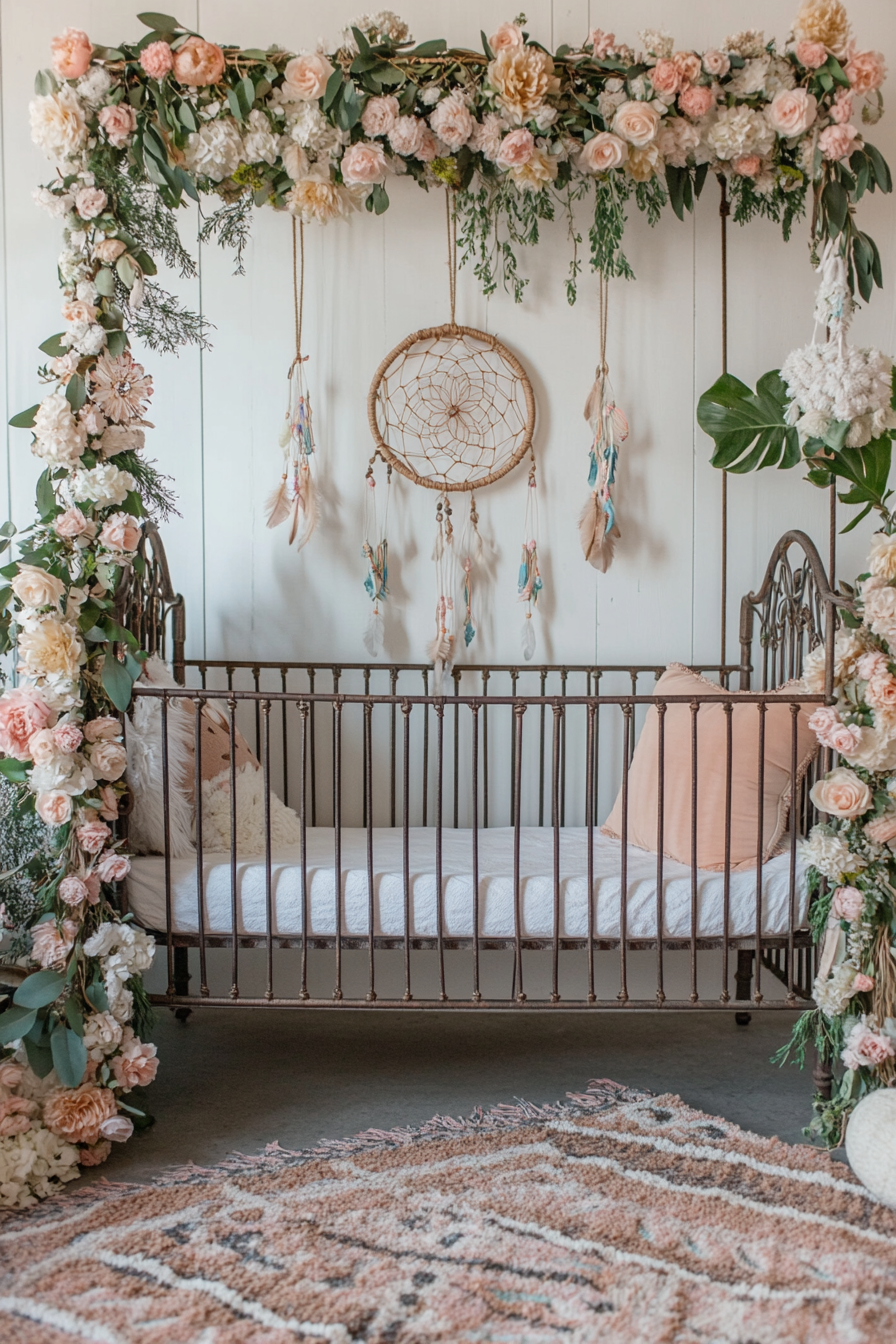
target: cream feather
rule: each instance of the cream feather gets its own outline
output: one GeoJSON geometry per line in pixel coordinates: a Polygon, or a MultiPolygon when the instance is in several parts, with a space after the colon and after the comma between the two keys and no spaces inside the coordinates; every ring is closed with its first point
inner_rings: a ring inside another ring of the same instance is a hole
{"type": "Polygon", "coordinates": [[[601,572],[606,573],[614,560],[615,542],[621,535],[617,526],[607,531],[607,517],[595,492],[591,492],[578,520],[579,535],[583,553],[588,563],[601,572]]]}
{"type": "Polygon", "coordinates": [[[265,504],[266,526],[271,529],[275,528],[285,521],[289,517],[290,508],[287,490],[287,477],[284,473],[278,486],[268,498],[265,504]]]}

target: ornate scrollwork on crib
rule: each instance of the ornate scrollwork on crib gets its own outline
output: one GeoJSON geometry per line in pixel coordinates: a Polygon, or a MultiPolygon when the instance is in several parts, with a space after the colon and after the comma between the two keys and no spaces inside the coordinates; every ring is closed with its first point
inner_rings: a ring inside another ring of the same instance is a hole
{"type": "Polygon", "coordinates": [[[136,636],[142,650],[167,659],[170,634],[170,657],[173,674],[179,683],[184,680],[185,610],[183,596],[173,589],[165,550],[157,527],[147,520],[138,551],[143,563],[141,574],[134,569],[125,571],[116,595],[117,619],[136,636]]]}
{"type": "Polygon", "coordinates": [[[742,598],[740,630],[741,658],[740,685],[742,690],[772,690],[802,675],[805,656],[826,639],[836,626],[838,595],[832,592],[824,567],[814,543],[804,532],[796,530],[785,534],[776,545],[759,590],[742,598]],[[754,675],[761,666],[761,683],[754,685],[754,675]],[[795,546],[797,555],[790,555],[795,546]]]}

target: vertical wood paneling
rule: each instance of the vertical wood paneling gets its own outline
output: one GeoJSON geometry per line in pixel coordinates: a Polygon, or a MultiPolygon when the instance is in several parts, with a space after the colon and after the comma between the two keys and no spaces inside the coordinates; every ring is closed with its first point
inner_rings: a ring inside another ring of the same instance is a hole
{"type": "MultiPolygon", "coordinates": [[[[444,201],[400,179],[389,184],[394,206],[378,221],[368,216],[306,232],[305,346],[320,454],[323,521],[311,545],[298,557],[264,527],[263,502],[281,472],[277,440],[293,346],[290,221],[259,210],[243,277],[233,277],[231,257],[215,246],[201,248],[201,281],[162,280],[214,325],[211,352],[144,356],[156,386],[148,451],[175,478],[182,515],[165,529],[175,581],[187,598],[189,650],[209,655],[358,659],[370,604],[362,588],[363,475],[371,449],[364,404],[370,377],[385,353],[411,330],[448,318],[444,201]]],[[[574,522],[586,495],[588,430],[580,414],[598,356],[596,285],[586,270],[577,306],[568,308],[563,290],[568,254],[563,221],[544,227],[542,246],[520,259],[530,282],[521,308],[501,292],[485,301],[471,273],[459,273],[458,317],[500,335],[527,363],[538,400],[537,456],[545,583],[539,656],[560,660],[715,659],[719,641],[719,475],[709,465],[710,444],[695,425],[695,399],[719,372],[719,237],[717,187],[710,181],[694,218],[680,225],[670,216],[653,232],[634,209],[625,244],[638,279],[611,284],[609,357],[616,394],[632,425],[622,452],[618,496],[623,535],[611,573],[597,576],[581,558],[574,522]]],[[[34,71],[48,62],[49,38],[68,23],[85,27],[98,42],[138,33],[137,19],[113,0],[4,0],[1,10],[3,201],[0,286],[7,333],[0,392],[8,416],[36,399],[37,344],[60,325],[53,263],[60,247],[58,224],[34,208],[29,192],[50,170],[29,140],[27,108],[34,71]]],[[[814,280],[806,255],[804,222],[786,247],[775,227],[758,221],[745,229],[729,226],[730,369],[749,382],[810,338],[814,280]]],[[[575,42],[596,25],[634,44],[645,26],[667,27],[680,46],[705,46],[737,28],[762,25],[782,36],[788,17],[776,0],[638,0],[535,0],[527,7],[528,29],[549,43],[575,42]]],[[[758,582],[771,544],[786,527],[804,526],[826,554],[827,500],[791,472],[730,479],[729,656],[735,652],[738,595],[758,582]]],[[[434,495],[397,480],[390,529],[393,557],[387,652],[394,659],[420,659],[431,630],[434,495]]],[[[479,584],[477,659],[517,660],[522,616],[516,600],[516,569],[525,503],[524,468],[478,497],[489,579],[479,584]]],[[[298,7],[284,0],[183,0],[178,16],[216,40],[263,46],[275,41],[297,49],[331,42],[350,12],[322,2],[298,7]]],[[[855,340],[893,351],[895,336],[896,215],[890,197],[864,199],[860,218],[881,246],[887,287],[855,322],[855,340]]],[[[402,9],[418,39],[435,35],[468,46],[509,16],[504,0],[409,0],[402,9]]],[[[36,466],[23,431],[10,431],[0,501],[21,525],[30,521],[36,466]]],[[[892,24],[880,0],[853,0],[850,11],[861,42],[893,57],[892,24]]],[[[871,528],[868,524],[839,543],[842,575],[857,569],[871,528]]],[[[868,136],[896,163],[896,120],[891,113],[868,136]]],[[[197,212],[181,213],[182,235],[196,255],[197,212]]]]}

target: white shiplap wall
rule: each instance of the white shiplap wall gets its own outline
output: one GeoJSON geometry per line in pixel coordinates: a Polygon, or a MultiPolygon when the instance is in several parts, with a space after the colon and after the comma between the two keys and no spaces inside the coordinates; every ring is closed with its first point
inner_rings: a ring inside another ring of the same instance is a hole
{"type": "MultiPolygon", "coordinates": [[[[326,506],[320,531],[300,558],[264,527],[263,501],[281,470],[277,439],[292,341],[290,233],[288,219],[259,211],[244,278],[232,277],[230,256],[215,247],[201,249],[199,279],[170,285],[214,324],[214,350],[144,358],[155,381],[151,453],[175,479],[182,513],[165,531],[175,581],[187,598],[188,648],[193,655],[358,659],[369,609],[359,552],[365,464],[371,450],[364,409],[369,378],[382,357],[405,333],[448,316],[442,199],[404,180],[391,185],[392,206],[386,215],[308,231],[305,330],[326,506]]],[[[718,655],[720,476],[708,464],[710,444],[695,425],[695,399],[719,371],[719,255],[716,187],[711,181],[694,218],[680,224],[670,215],[652,232],[635,212],[625,244],[639,279],[611,288],[610,357],[616,393],[633,426],[622,456],[618,496],[623,536],[612,572],[600,577],[583,562],[574,522],[584,497],[588,432],[580,414],[597,355],[595,286],[583,279],[579,304],[569,309],[561,286],[569,257],[562,224],[545,227],[542,245],[522,260],[531,279],[522,308],[503,295],[484,301],[471,274],[460,272],[459,320],[495,331],[517,351],[530,370],[540,410],[537,440],[545,581],[539,657],[560,660],[714,660],[718,655]]],[[[47,64],[50,37],[68,23],[84,27],[95,41],[110,44],[142,32],[130,6],[111,0],[1,0],[3,212],[0,216],[0,288],[5,342],[0,403],[4,419],[37,399],[37,344],[59,326],[55,268],[59,226],[32,205],[30,190],[50,173],[29,137],[27,106],[35,69],[47,64]]],[[[811,335],[813,283],[803,225],[787,247],[774,226],[759,222],[730,233],[730,369],[750,383],[811,335]]],[[[528,0],[528,28],[548,45],[577,40],[597,24],[632,42],[644,26],[665,26],[682,46],[707,47],[734,29],[757,25],[784,38],[791,6],[774,0],[528,0]]],[[[790,472],[730,481],[731,523],[729,654],[734,652],[737,597],[758,581],[774,540],[788,527],[805,527],[826,554],[827,499],[790,472]]],[[[419,660],[430,631],[433,498],[399,480],[394,491],[391,543],[394,560],[387,652],[391,658],[419,660]]],[[[170,0],[180,19],[215,40],[262,47],[275,40],[296,49],[333,37],[353,8],[316,0],[298,6],[285,0],[170,0]]],[[[481,531],[495,542],[493,594],[482,598],[477,660],[517,659],[521,613],[515,601],[515,576],[525,497],[524,471],[480,494],[481,531]]],[[[513,12],[506,0],[406,0],[401,8],[415,35],[471,45],[513,12]]],[[[881,247],[887,288],[855,322],[855,340],[895,349],[896,215],[892,198],[863,200],[860,219],[881,247]]],[[[24,525],[30,519],[36,468],[23,431],[8,431],[8,452],[0,480],[0,511],[24,525]]],[[[853,0],[851,11],[860,44],[882,50],[896,66],[896,29],[891,0],[853,0]]],[[[856,571],[870,527],[841,542],[841,574],[856,571]]],[[[896,165],[896,113],[872,132],[879,149],[896,165]]],[[[184,240],[196,239],[196,211],[181,215],[184,240]]]]}

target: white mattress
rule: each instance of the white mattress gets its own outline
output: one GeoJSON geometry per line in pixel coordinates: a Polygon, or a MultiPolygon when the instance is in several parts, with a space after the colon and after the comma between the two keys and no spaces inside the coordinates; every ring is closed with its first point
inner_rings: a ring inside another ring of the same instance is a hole
{"type": "MultiPolygon", "coordinates": [[[[482,938],[514,937],[513,828],[479,830],[479,930],[482,938]]],[[[553,936],[553,831],[549,828],[522,828],[521,833],[521,900],[523,937],[553,936]]],[[[444,829],[442,835],[443,932],[446,937],[470,937],[473,931],[472,831],[444,829]]],[[[374,829],[374,924],[377,935],[401,936],[405,933],[402,829],[374,829]]],[[[587,828],[564,828],[560,834],[560,935],[572,938],[587,937],[587,828]]],[[[330,828],[308,828],[307,839],[309,935],[332,936],[336,928],[334,833],[330,828]]],[[[421,938],[437,935],[435,829],[409,830],[411,934],[421,938]]],[[[342,832],[342,934],[368,934],[367,831],[346,828],[342,832]]],[[[621,843],[594,831],[594,935],[615,938],[620,933],[621,843]]],[[[303,919],[301,858],[298,847],[277,851],[272,867],[273,934],[283,936],[300,935],[303,919]]],[[[628,846],[627,935],[636,938],[656,937],[656,855],[628,846]]],[[[135,857],[127,884],[130,909],[143,927],[166,929],[165,870],[163,857],[135,857]]],[[[267,934],[264,859],[239,859],[237,873],[237,921],[241,935],[267,934]]],[[[204,854],[205,932],[210,935],[232,932],[230,858],[224,854],[204,854]]],[[[790,928],[789,851],[763,865],[762,933],[783,934],[790,928]]],[[[691,869],[665,858],[663,936],[691,937],[691,869]]],[[[171,862],[173,923],[176,933],[199,932],[196,859],[178,859],[171,862]]],[[[724,936],[723,874],[697,870],[697,937],[724,936]]],[[[756,933],[756,871],[731,873],[728,935],[742,936],[756,933]]],[[[804,869],[797,861],[797,926],[806,919],[807,897],[804,869]]]]}

